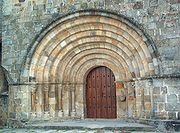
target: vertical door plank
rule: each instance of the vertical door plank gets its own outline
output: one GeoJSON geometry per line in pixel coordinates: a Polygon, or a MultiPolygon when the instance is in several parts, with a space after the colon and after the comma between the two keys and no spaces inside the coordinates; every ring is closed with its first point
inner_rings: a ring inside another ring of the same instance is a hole
{"type": "Polygon", "coordinates": [[[93,109],[92,107],[93,113],[93,118],[96,118],[96,84],[95,75],[95,71],[96,70],[92,71],[92,99],[93,109]]]}
{"type": "Polygon", "coordinates": [[[97,99],[97,107],[96,105],[97,111],[97,118],[101,118],[101,107],[100,109],[101,103],[101,85],[100,74],[100,70],[102,69],[98,68],[96,70],[96,87],[97,97],[96,95],[97,99]]]}

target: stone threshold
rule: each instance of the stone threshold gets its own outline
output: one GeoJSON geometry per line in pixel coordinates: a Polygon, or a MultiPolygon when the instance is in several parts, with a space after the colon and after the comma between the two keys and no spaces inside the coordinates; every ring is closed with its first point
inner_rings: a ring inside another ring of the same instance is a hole
{"type": "Polygon", "coordinates": [[[46,129],[71,130],[77,129],[82,130],[96,130],[100,129],[109,130],[117,130],[134,131],[146,131],[151,132],[156,130],[153,126],[142,124],[135,122],[128,122],[124,120],[112,119],[86,119],[82,120],[71,120],[53,121],[32,121],[26,124],[25,127],[25,128],[30,129],[46,129]]]}

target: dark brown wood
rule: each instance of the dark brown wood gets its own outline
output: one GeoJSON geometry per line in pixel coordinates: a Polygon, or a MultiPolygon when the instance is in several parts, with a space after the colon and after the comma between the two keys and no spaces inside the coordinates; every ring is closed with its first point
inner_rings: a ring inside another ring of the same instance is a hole
{"type": "Polygon", "coordinates": [[[90,71],[87,77],[86,82],[87,83],[86,88],[86,100],[87,114],[87,118],[116,118],[116,95],[115,82],[115,78],[113,73],[109,68],[102,66],[100,67],[98,67],[90,71]]]}

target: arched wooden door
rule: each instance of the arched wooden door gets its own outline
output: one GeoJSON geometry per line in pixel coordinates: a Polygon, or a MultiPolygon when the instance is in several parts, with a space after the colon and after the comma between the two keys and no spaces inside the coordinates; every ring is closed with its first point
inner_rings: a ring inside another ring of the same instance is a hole
{"type": "Polygon", "coordinates": [[[115,81],[115,77],[113,73],[109,68],[102,66],[95,68],[89,72],[89,73],[86,80],[86,100],[87,114],[87,118],[116,118],[116,96],[115,81]]]}

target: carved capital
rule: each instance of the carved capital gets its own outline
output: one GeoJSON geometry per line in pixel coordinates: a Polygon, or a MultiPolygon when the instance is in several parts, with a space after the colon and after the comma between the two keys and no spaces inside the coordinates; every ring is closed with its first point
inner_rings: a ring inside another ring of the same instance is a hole
{"type": "Polygon", "coordinates": [[[74,92],[76,88],[76,84],[74,83],[70,85],[70,89],[73,93],[74,92]]]}
{"type": "Polygon", "coordinates": [[[61,84],[59,84],[57,85],[58,89],[62,89],[63,85],[61,84]]]}
{"type": "Polygon", "coordinates": [[[33,94],[35,92],[37,88],[36,85],[32,85],[30,86],[30,90],[33,94]]]}
{"type": "Polygon", "coordinates": [[[44,85],[43,89],[44,88],[43,90],[45,91],[49,91],[49,85],[44,85]]]}

